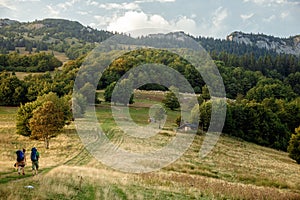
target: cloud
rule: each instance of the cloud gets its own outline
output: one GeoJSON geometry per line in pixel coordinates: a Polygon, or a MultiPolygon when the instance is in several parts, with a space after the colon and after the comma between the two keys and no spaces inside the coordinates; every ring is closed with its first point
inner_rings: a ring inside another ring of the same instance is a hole
{"type": "Polygon", "coordinates": [[[198,34],[198,30],[196,22],[195,23],[194,19],[189,18],[185,16],[181,17],[178,21],[175,21],[175,25],[174,23],[173,28],[177,30],[181,30],[187,33],[193,34],[196,35],[198,34]]]}
{"type": "Polygon", "coordinates": [[[80,15],[88,15],[90,13],[86,11],[78,11],[76,12],[80,15]]]}
{"type": "Polygon", "coordinates": [[[247,20],[254,16],[254,13],[249,13],[251,14],[246,15],[248,14],[242,14],[239,16],[243,19],[241,20],[247,20]]]}
{"type": "Polygon", "coordinates": [[[243,2],[249,2],[262,6],[266,6],[283,5],[299,5],[300,3],[299,1],[295,0],[243,0],[243,2]]]}
{"type": "MultiPolygon", "coordinates": [[[[115,16],[111,18],[107,17],[99,16],[95,16],[95,17],[99,23],[98,26],[104,27],[106,23],[107,30],[111,31],[124,32],[129,32],[144,29],[148,31],[154,31],[150,33],[160,32],[163,33],[173,31],[183,31],[192,35],[196,35],[217,36],[220,31],[224,31],[223,29],[224,25],[222,25],[223,20],[228,16],[226,9],[221,8],[217,10],[219,13],[216,12],[213,16],[214,16],[214,20],[202,24],[198,24],[193,18],[185,16],[178,17],[174,19],[167,20],[160,15],[154,14],[147,14],[141,11],[127,11],[124,15],[120,16],[115,16]]],[[[141,35],[146,33],[141,31],[141,35]]]]}
{"type": "Polygon", "coordinates": [[[103,23],[108,22],[107,30],[111,31],[124,32],[128,32],[136,30],[147,29],[147,31],[161,32],[176,31],[184,31],[191,34],[197,34],[197,27],[196,23],[193,19],[183,16],[179,18],[168,21],[160,15],[154,14],[147,14],[143,12],[131,11],[127,11],[123,16],[119,17],[114,17],[114,19],[98,16],[96,17],[97,19],[103,23]],[[108,21],[113,20],[110,22],[108,21]]]}
{"type": "Polygon", "coordinates": [[[0,8],[6,8],[7,9],[16,11],[17,10],[15,6],[12,1],[8,0],[1,0],[0,3],[0,8]]]}
{"type": "Polygon", "coordinates": [[[40,2],[42,0],[18,0],[18,2],[40,2]]]}
{"type": "Polygon", "coordinates": [[[65,11],[66,10],[74,6],[75,3],[80,2],[80,0],[68,0],[70,1],[65,1],[67,2],[57,4],[57,6],[65,11]]]}
{"type": "MultiPolygon", "coordinates": [[[[48,5],[46,5],[47,8],[51,17],[59,17],[59,16],[61,13],[66,11],[73,7],[76,8],[76,3],[80,3],[82,1],[80,0],[70,0],[66,1],[64,3],[60,3],[54,6],[52,4],[48,5]]],[[[81,14],[82,15],[83,13],[79,11],[80,12],[76,12],[77,14],[81,14]]]]}
{"type": "Polygon", "coordinates": [[[212,21],[213,25],[217,27],[222,25],[223,20],[226,19],[226,18],[228,15],[227,9],[222,8],[224,7],[220,7],[216,9],[213,15],[212,21]]]}
{"type": "Polygon", "coordinates": [[[285,11],[281,13],[280,16],[281,19],[284,19],[290,15],[291,14],[287,11],[285,11]]]}
{"type": "Polygon", "coordinates": [[[120,10],[135,10],[139,9],[139,5],[135,3],[125,3],[127,2],[119,4],[115,3],[111,3],[101,4],[100,3],[99,8],[102,8],[108,10],[115,10],[113,9],[120,10]]]}
{"type": "Polygon", "coordinates": [[[159,15],[148,15],[143,12],[132,11],[128,11],[122,16],[118,18],[114,19],[114,21],[110,22],[108,26],[107,25],[107,30],[111,31],[126,32],[138,29],[151,28],[164,28],[169,27],[169,23],[164,18],[159,15]]]}
{"type": "Polygon", "coordinates": [[[58,17],[60,13],[60,12],[51,5],[48,5],[46,6],[51,16],[56,17],[58,17]]]}
{"type": "Polygon", "coordinates": [[[271,16],[267,18],[263,18],[264,23],[265,22],[269,22],[268,23],[277,18],[276,17],[275,15],[271,15],[271,16]]]}
{"type": "Polygon", "coordinates": [[[154,3],[152,2],[166,3],[174,2],[177,0],[136,0],[135,3],[154,3]]]}
{"type": "Polygon", "coordinates": [[[98,6],[99,4],[100,3],[95,1],[89,0],[87,2],[86,0],[86,5],[91,6],[98,6]]]}
{"type": "Polygon", "coordinates": [[[111,21],[114,21],[115,17],[103,16],[98,15],[94,16],[94,17],[96,21],[96,23],[91,23],[90,26],[93,27],[103,28],[109,25],[111,21]]]}

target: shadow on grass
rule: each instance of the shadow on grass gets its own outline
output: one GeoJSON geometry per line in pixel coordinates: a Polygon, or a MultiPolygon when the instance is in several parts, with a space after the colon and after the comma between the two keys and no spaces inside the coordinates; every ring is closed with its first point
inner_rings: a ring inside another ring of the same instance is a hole
{"type": "MultiPolygon", "coordinates": [[[[17,171],[14,170],[14,171],[2,173],[0,173],[0,184],[4,184],[14,181],[16,181],[31,177],[33,177],[32,173],[30,172],[32,171],[27,171],[25,175],[19,175],[17,171]]],[[[49,168],[45,168],[41,170],[39,170],[39,174],[43,174],[48,172],[55,167],[51,167],[49,168]]]]}

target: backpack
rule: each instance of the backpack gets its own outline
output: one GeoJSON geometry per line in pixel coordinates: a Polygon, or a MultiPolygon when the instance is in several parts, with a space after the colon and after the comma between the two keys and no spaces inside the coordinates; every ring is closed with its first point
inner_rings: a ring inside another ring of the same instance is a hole
{"type": "Polygon", "coordinates": [[[32,148],[31,153],[31,161],[37,161],[38,159],[38,153],[36,148],[32,148]]]}
{"type": "Polygon", "coordinates": [[[20,162],[24,160],[24,155],[23,151],[19,150],[15,153],[17,154],[17,162],[20,162]]]}

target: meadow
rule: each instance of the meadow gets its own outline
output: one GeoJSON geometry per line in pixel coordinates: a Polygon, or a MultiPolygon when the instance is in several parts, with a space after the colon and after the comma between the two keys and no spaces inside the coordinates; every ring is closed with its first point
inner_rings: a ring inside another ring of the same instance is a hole
{"type": "MultiPolygon", "coordinates": [[[[76,132],[74,124],[67,125],[61,134],[50,140],[50,149],[45,149],[43,141],[32,140],[16,134],[16,107],[0,107],[0,199],[300,199],[300,165],[288,157],[287,153],[249,143],[239,139],[222,135],[212,152],[204,158],[199,158],[199,151],[204,138],[203,134],[196,135],[191,147],[176,161],[160,170],[149,173],[139,173],[135,174],[116,171],[102,164],[86,151],[76,132]],[[13,166],[15,159],[15,150],[26,147],[28,160],[24,176],[19,176],[13,166]],[[40,164],[41,168],[38,176],[31,176],[31,164],[29,160],[29,151],[33,146],[37,147],[41,154],[40,164]],[[29,184],[33,189],[26,188],[29,184]]],[[[168,117],[164,127],[159,134],[145,142],[140,142],[134,139],[122,140],[120,147],[133,149],[138,151],[161,146],[167,143],[176,133],[172,130],[176,127],[174,119],[179,115],[179,111],[168,111],[168,117]]],[[[163,93],[138,91],[135,95],[135,103],[130,106],[130,115],[137,124],[147,124],[149,107],[154,103],[159,103],[163,97],[163,93]]],[[[111,135],[112,141],[117,140],[122,133],[116,126],[110,111],[110,104],[102,103],[96,107],[97,116],[103,130],[111,135]]]]}

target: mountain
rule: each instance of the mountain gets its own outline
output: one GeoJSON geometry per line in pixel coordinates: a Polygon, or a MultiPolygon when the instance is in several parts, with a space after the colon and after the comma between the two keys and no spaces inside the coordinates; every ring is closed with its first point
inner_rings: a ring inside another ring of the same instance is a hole
{"type": "Polygon", "coordinates": [[[264,48],[268,50],[275,50],[277,53],[292,54],[299,56],[300,54],[300,35],[295,36],[287,38],[282,38],[260,34],[249,34],[241,32],[236,31],[227,36],[227,40],[230,41],[236,42],[240,44],[244,44],[252,46],[256,46],[259,48],[264,48]]]}
{"type": "MultiPolygon", "coordinates": [[[[36,20],[32,22],[20,22],[9,19],[0,19],[0,53],[6,54],[12,51],[18,51],[19,46],[25,48],[25,50],[30,52],[33,51],[37,52],[50,50],[64,53],[69,59],[75,59],[93,49],[96,45],[114,34],[114,33],[102,30],[95,29],[88,26],[84,26],[78,22],[62,19],[52,19],[36,20]]],[[[257,59],[264,55],[269,55],[273,57],[276,57],[278,53],[291,54],[299,56],[300,54],[300,35],[284,39],[276,37],[259,34],[250,34],[239,32],[234,32],[227,36],[227,39],[218,39],[206,37],[191,37],[200,43],[203,47],[205,49],[212,54],[217,54],[225,52],[239,56],[243,56],[247,54],[252,54],[257,59]]],[[[148,41],[151,42],[151,34],[148,41]]]]}
{"type": "Polygon", "coordinates": [[[27,51],[31,51],[34,49],[35,51],[46,50],[53,50],[65,53],[69,58],[73,59],[77,57],[81,54],[85,53],[94,48],[95,43],[98,43],[106,39],[112,35],[112,33],[107,31],[99,30],[94,29],[88,26],[86,27],[78,22],[61,19],[51,19],[37,20],[33,22],[20,22],[8,19],[0,19],[0,53],[7,53],[10,51],[15,51],[17,47],[25,47],[27,51]]]}

